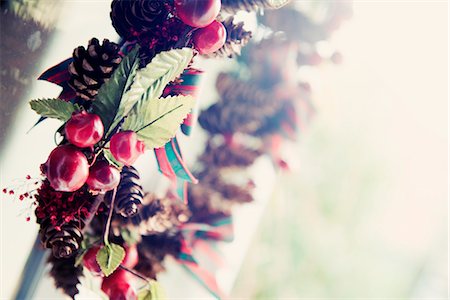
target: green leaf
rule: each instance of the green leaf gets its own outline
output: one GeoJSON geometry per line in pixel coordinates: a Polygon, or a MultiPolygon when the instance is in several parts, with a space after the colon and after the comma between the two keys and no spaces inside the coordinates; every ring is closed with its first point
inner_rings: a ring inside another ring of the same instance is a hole
{"type": "Polygon", "coordinates": [[[120,169],[123,167],[123,164],[117,161],[114,157],[109,149],[105,149],[103,150],[104,156],[109,163],[120,169]]]}
{"type": "Polygon", "coordinates": [[[127,245],[132,245],[137,243],[141,238],[141,234],[136,230],[130,230],[130,229],[126,227],[122,227],[121,229],[120,227],[120,234],[123,239],[127,245]]]}
{"type": "Polygon", "coordinates": [[[108,136],[111,131],[117,126],[126,113],[127,107],[131,106],[129,105],[126,100],[122,100],[123,96],[133,83],[139,64],[139,48],[135,47],[128,55],[124,57],[122,61],[112,75],[110,79],[101,86],[95,99],[93,102],[93,109],[94,113],[98,114],[102,120],[105,130],[105,136],[108,136]]]}
{"type": "Polygon", "coordinates": [[[169,82],[172,81],[183,72],[183,70],[187,67],[193,56],[193,50],[189,48],[184,48],[180,49],[174,49],[157,54],[148,65],[137,72],[135,79],[129,90],[124,96],[124,101],[127,105],[128,111],[139,101],[144,102],[159,98],[162,94],[164,89],[169,82]]]}
{"type": "Polygon", "coordinates": [[[98,251],[96,258],[99,265],[103,273],[108,276],[114,272],[118,268],[120,264],[123,260],[125,256],[125,252],[124,248],[116,244],[112,243],[104,246],[98,251]]]}
{"type": "Polygon", "coordinates": [[[31,108],[40,115],[44,117],[50,118],[54,118],[65,122],[71,117],[72,113],[79,109],[79,106],[63,100],[55,98],[51,99],[43,99],[31,100],[30,103],[31,108]]]}
{"type": "Polygon", "coordinates": [[[147,286],[138,293],[138,300],[163,300],[167,299],[167,298],[163,289],[161,285],[156,281],[151,281],[147,286]]]}
{"type": "Polygon", "coordinates": [[[164,145],[175,135],[178,128],[194,105],[195,101],[192,96],[170,96],[166,98],[155,99],[151,101],[142,102],[138,102],[128,116],[122,126],[123,130],[132,130],[137,132],[139,140],[142,140],[149,149],[158,148],[164,145]]]}

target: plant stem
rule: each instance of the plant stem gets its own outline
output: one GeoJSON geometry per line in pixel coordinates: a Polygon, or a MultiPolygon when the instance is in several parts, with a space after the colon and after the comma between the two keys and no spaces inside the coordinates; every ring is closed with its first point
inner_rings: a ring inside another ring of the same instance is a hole
{"type": "Polygon", "coordinates": [[[98,194],[100,195],[97,195],[93,204],[89,212],[90,214],[88,218],[84,221],[84,229],[88,228],[88,226],[95,216],[96,213],[100,205],[104,200],[104,195],[102,194],[98,194]]]}
{"type": "Polygon", "coordinates": [[[105,246],[108,246],[109,244],[109,240],[108,240],[110,228],[112,217],[113,212],[114,208],[115,198],[116,198],[117,186],[113,191],[112,195],[112,199],[110,205],[110,209],[106,225],[104,235],[104,242],[105,246]]]}
{"type": "Polygon", "coordinates": [[[183,104],[180,104],[180,105],[170,110],[157,118],[144,126],[136,131],[135,132],[137,133],[142,130],[156,122],[167,115],[179,108],[183,106],[183,104]]]}
{"type": "Polygon", "coordinates": [[[94,156],[92,161],[89,166],[90,167],[95,163],[98,156],[103,152],[104,148],[102,148],[97,152],[96,152],[94,156]]]}
{"type": "Polygon", "coordinates": [[[149,283],[151,281],[143,275],[122,265],[119,265],[119,269],[120,268],[128,272],[129,272],[139,278],[149,283]]]}

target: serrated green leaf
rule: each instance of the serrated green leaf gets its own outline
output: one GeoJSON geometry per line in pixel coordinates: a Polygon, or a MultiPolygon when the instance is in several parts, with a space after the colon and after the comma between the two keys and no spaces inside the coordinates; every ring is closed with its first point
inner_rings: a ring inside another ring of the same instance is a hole
{"type": "Polygon", "coordinates": [[[139,290],[138,296],[138,300],[163,300],[167,299],[164,290],[160,284],[156,281],[152,281],[140,291],[139,290]]]}
{"type": "Polygon", "coordinates": [[[123,260],[125,256],[125,252],[124,248],[117,244],[111,243],[111,244],[103,246],[97,253],[96,259],[101,269],[105,276],[108,276],[114,272],[118,268],[120,264],[123,260]]]}
{"type": "Polygon", "coordinates": [[[193,56],[193,50],[189,48],[184,48],[180,49],[174,49],[157,54],[148,65],[137,72],[135,79],[129,90],[125,93],[123,102],[127,103],[128,112],[138,101],[144,102],[159,98],[167,84],[181,74],[188,65],[193,56]]]}
{"type": "Polygon", "coordinates": [[[61,99],[54,98],[52,99],[38,99],[30,101],[30,105],[33,110],[40,115],[44,117],[57,119],[65,122],[71,117],[72,113],[79,109],[79,107],[71,102],[67,102],[61,99]]]}
{"type": "Polygon", "coordinates": [[[137,132],[139,140],[142,140],[149,149],[158,148],[162,146],[175,136],[176,132],[180,125],[194,106],[195,101],[192,96],[170,96],[166,98],[155,99],[151,101],[137,103],[128,116],[122,126],[123,130],[132,130],[137,132]]]}
{"type": "Polygon", "coordinates": [[[135,47],[129,54],[122,59],[122,61],[112,75],[110,79],[101,86],[95,99],[93,102],[93,109],[94,113],[98,114],[102,120],[105,130],[105,136],[108,136],[111,131],[117,126],[126,113],[126,111],[130,105],[123,97],[132,84],[136,75],[139,64],[139,48],[135,47]]]}

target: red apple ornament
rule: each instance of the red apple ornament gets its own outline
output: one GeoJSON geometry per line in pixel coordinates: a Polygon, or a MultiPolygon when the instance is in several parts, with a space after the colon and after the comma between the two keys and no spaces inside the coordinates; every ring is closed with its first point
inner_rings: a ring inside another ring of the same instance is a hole
{"type": "Polygon", "coordinates": [[[106,161],[99,161],[92,166],[89,171],[89,176],[86,182],[90,189],[91,190],[103,193],[113,189],[119,185],[120,179],[120,171],[116,167],[112,166],[106,161]]]}
{"type": "Polygon", "coordinates": [[[110,300],[133,300],[137,299],[136,293],[133,288],[130,284],[129,273],[124,270],[119,268],[114,271],[110,276],[104,278],[102,282],[101,288],[103,292],[104,292],[108,295],[110,300]]]}
{"type": "Polygon", "coordinates": [[[175,0],[174,2],[177,16],[186,24],[190,26],[199,28],[204,27],[210,24],[217,16],[220,10],[221,6],[221,0],[175,0]]]}
{"type": "Polygon", "coordinates": [[[44,166],[44,172],[48,179],[52,188],[53,188],[57,191],[66,192],[72,192],[77,190],[83,186],[87,179],[89,174],[89,165],[85,155],[74,147],[69,145],[62,145],[54,149],[50,154],[47,161],[44,166]]]}
{"type": "Polygon", "coordinates": [[[132,165],[141,154],[144,153],[145,147],[144,143],[138,140],[137,135],[134,131],[123,131],[113,135],[110,141],[110,150],[115,159],[119,162],[127,166],[132,165]]]}
{"type": "Polygon", "coordinates": [[[73,114],[69,121],[65,124],[65,134],[68,141],[72,144],[78,147],[83,148],[90,147],[94,145],[101,140],[104,132],[104,127],[100,118],[98,115],[83,111],[78,113],[73,114]]]}
{"type": "Polygon", "coordinates": [[[211,24],[204,28],[199,29],[194,32],[193,37],[194,48],[199,51],[200,54],[210,54],[216,51],[221,48],[224,44],[226,40],[226,30],[223,24],[217,21],[213,21],[211,24]]]}
{"type": "Polygon", "coordinates": [[[103,274],[99,265],[96,258],[97,254],[101,247],[102,246],[92,246],[86,253],[83,257],[83,263],[84,265],[88,270],[96,275],[103,275],[103,274]]]}

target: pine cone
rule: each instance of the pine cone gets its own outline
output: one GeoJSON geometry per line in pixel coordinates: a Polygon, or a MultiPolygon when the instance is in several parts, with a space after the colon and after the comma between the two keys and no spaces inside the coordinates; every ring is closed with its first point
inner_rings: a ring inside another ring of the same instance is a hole
{"type": "Polygon", "coordinates": [[[165,198],[157,198],[154,194],[147,193],[142,201],[145,203],[140,209],[138,214],[130,218],[121,218],[120,222],[124,225],[129,225],[137,227],[140,232],[144,235],[166,232],[177,227],[182,223],[188,221],[190,214],[185,204],[179,200],[167,197],[165,198]]]}
{"type": "MultiPolygon", "coordinates": [[[[115,203],[115,211],[125,217],[131,217],[137,214],[139,210],[139,206],[142,202],[144,194],[142,187],[140,184],[140,177],[138,171],[134,167],[130,166],[124,166],[121,173],[121,180],[117,189],[115,203]]],[[[111,191],[107,193],[106,197],[110,202],[114,192],[111,191]]]]}
{"type": "Polygon", "coordinates": [[[198,185],[189,185],[188,197],[189,199],[188,203],[194,217],[198,215],[216,214],[220,213],[227,214],[231,213],[231,208],[238,203],[247,203],[253,201],[253,197],[250,192],[250,190],[247,186],[242,187],[237,185],[224,182],[217,169],[208,168],[201,174],[197,175],[201,183],[198,185]]]}
{"type": "Polygon", "coordinates": [[[77,286],[80,282],[78,278],[82,276],[83,271],[83,267],[80,265],[76,267],[75,264],[75,257],[68,258],[64,258],[60,259],[53,256],[49,256],[48,262],[51,266],[49,274],[53,277],[55,282],[55,286],[62,289],[65,293],[73,299],[79,292],[77,286]]]}
{"type": "Polygon", "coordinates": [[[110,16],[112,21],[112,25],[120,36],[127,40],[132,40],[143,31],[154,31],[155,27],[167,19],[169,13],[166,1],[154,0],[114,0],[111,5],[111,11],[110,16]]]}
{"type": "Polygon", "coordinates": [[[226,27],[227,36],[225,43],[220,49],[206,57],[216,58],[218,57],[222,58],[226,57],[231,58],[237,55],[241,55],[241,50],[249,41],[252,35],[251,31],[246,31],[243,27],[245,22],[240,22],[236,24],[233,23],[235,17],[230,17],[221,23],[226,27]]]}
{"type": "Polygon", "coordinates": [[[249,107],[243,103],[238,106],[228,105],[221,103],[212,104],[207,110],[201,112],[198,119],[199,124],[207,131],[212,134],[230,134],[238,132],[247,133],[251,133],[257,130],[262,125],[262,116],[258,113],[258,109],[249,107]]]}
{"type": "Polygon", "coordinates": [[[67,258],[72,256],[77,253],[77,252],[80,247],[83,237],[79,223],[77,220],[73,220],[59,227],[52,225],[50,219],[48,218],[41,223],[40,233],[41,239],[43,243],[46,248],[51,248],[53,255],[57,258],[67,258]]]}
{"type": "Polygon", "coordinates": [[[36,199],[38,203],[36,210],[37,223],[41,225],[39,232],[43,245],[47,248],[51,248],[54,256],[58,258],[67,258],[76,254],[83,239],[82,231],[85,225],[97,210],[96,198],[90,194],[88,190],[84,187],[72,193],[55,191],[50,185],[49,180],[45,180],[37,192],[36,199]]]}
{"type": "Polygon", "coordinates": [[[226,103],[228,105],[245,105],[254,109],[258,109],[262,114],[266,115],[273,111],[274,108],[278,108],[279,104],[275,100],[273,96],[270,92],[260,87],[256,84],[252,82],[246,82],[238,79],[228,74],[220,73],[217,78],[216,83],[216,87],[218,92],[221,97],[221,101],[226,103]]]}
{"type": "Polygon", "coordinates": [[[154,234],[146,236],[142,236],[142,240],[138,245],[139,262],[134,269],[145,276],[156,280],[157,273],[165,270],[162,264],[166,255],[171,255],[177,258],[181,250],[181,244],[182,236],[179,231],[172,231],[161,234],[154,234]]]}
{"type": "Polygon", "coordinates": [[[245,10],[250,12],[255,11],[262,9],[278,9],[286,4],[291,0],[222,0],[222,10],[231,13],[235,13],[241,10],[245,10]]]}
{"type": "Polygon", "coordinates": [[[116,44],[104,38],[102,45],[100,45],[98,39],[94,38],[89,41],[87,50],[81,46],[75,49],[73,53],[73,61],[69,66],[69,72],[71,76],[69,83],[76,92],[78,96],[85,100],[93,100],[97,94],[99,87],[110,78],[113,72],[121,62],[122,58],[119,53],[119,46],[116,44]]]}
{"type": "Polygon", "coordinates": [[[144,205],[140,205],[138,213],[131,217],[125,217],[121,216],[119,221],[122,225],[126,225],[131,224],[135,226],[139,226],[143,222],[153,217],[157,214],[163,212],[164,208],[160,200],[155,197],[151,194],[146,194],[142,200],[144,205]]]}
{"type": "Polygon", "coordinates": [[[242,146],[238,147],[231,147],[226,144],[218,145],[214,145],[210,140],[206,147],[204,152],[199,159],[203,165],[208,166],[212,166],[220,168],[236,166],[241,167],[246,167],[250,165],[261,155],[262,155],[262,151],[258,150],[249,149],[242,146]]]}

